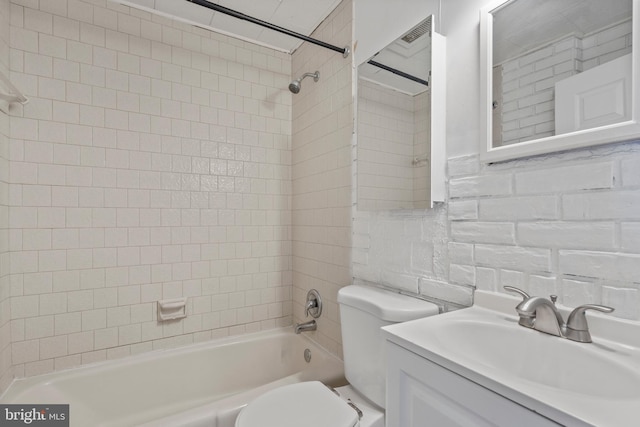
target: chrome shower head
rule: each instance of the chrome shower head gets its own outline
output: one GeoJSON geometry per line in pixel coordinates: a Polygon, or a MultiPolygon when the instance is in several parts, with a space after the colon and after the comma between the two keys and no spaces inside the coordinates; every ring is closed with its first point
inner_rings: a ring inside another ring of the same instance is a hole
{"type": "Polygon", "coordinates": [[[300,82],[302,82],[298,79],[296,79],[289,84],[289,90],[294,94],[295,94],[299,93],[301,86],[300,82]]]}
{"type": "Polygon", "coordinates": [[[309,77],[313,77],[313,78],[316,83],[319,79],[319,71],[314,72],[316,73],[306,73],[301,77],[292,81],[289,85],[289,90],[294,94],[296,94],[300,92],[301,86],[301,82],[304,78],[309,77]]]}

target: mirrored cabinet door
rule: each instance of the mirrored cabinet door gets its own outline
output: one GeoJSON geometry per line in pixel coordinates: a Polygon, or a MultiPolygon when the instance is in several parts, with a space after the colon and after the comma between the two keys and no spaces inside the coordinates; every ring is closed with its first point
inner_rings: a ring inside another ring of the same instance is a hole
{"type": "Polygon", "coordinates": [[[436,201],[444,201],[444,93],[445,89],[444,72],[444,38],[433,31],[433,18],[431,15],[358,67],[357,105],[357,206],[360,211],[431,208],[436,201]]]}

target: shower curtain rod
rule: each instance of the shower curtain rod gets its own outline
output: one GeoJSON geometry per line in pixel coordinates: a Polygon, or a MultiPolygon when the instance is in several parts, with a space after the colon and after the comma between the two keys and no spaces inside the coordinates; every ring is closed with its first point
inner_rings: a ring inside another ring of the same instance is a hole
{"type": "Polygon", "coordinates": [[[187,0],[187,1],[218,12],[243,20],[256,24],[261,26],[302,40],[340,53],[346,58],[349,56],[350,51],[349,47],[342,48],[304,35],[287,29],[270,23],[219,5],[203,0],[187,0]]]}
{"type": "Polygon", "coordinates": [[[413,81],[424,85],[429,86],[428,81],[414,76],[404,72],[385,65],[373,60],[369,60],[368,63],[375,66],[388,71],[395,74],[413,81]]]}

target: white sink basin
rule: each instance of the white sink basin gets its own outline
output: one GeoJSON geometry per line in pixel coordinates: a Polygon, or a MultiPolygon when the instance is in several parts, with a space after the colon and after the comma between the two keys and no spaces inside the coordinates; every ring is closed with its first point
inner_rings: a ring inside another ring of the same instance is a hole
{"type": "Polygon", "coordinates": [[[640,324],[609,317],[587,315],[594,343],[579,343],[519,326],[515,308],[520,300],[501,294],[476,292],[476,303],[473,307],[441,315],[385,327],[387,339],[508,398],[566,425],[577,426],[629,426],[630,420],[640,420],[640,324]]]}
{"type": "Polygon", "coordinates": [[[525,328],[508,319],[496,319],[501,321],[474,321],[467,319],[453,319],[436,331],[436,338],[452,352],[456,352],[460,358],[474,359],[475,363],[486,365],[490,369],[501,370],[522,380],[572,393],[607,398],[640,398],[640,371],[635,371],[624,365],[625,361],[623,357],[612,357],[609,351],[601,345],[577,343],[525,328]]]}

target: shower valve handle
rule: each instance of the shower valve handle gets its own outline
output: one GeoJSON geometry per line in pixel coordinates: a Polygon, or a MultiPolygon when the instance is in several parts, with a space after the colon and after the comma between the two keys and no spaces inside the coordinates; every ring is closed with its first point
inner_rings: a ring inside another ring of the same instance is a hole
{"type": "Polygon", "coordinates": [[[310,315],[314,318],[320,317],[322,310],[322,301],[318,291],[312,288],[307,294],[305,306],[305,314],[307,317],[310,315]]]}

